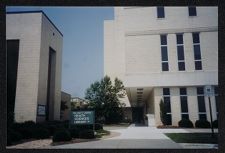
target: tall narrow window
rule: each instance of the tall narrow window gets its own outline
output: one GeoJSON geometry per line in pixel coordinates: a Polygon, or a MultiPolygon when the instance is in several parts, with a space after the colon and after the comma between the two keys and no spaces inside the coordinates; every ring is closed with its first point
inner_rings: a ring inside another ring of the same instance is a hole
{"type": "Polygon", "coordinates": [[[200,42],[199,33],[194,33],[192,34],[193,40],[194,55],[195,66],[195,70],[202,70],[202,64],[201,57],[200,42]]]}
{"type": "Polygon", "coordinates": [[[215,98],[216,108],[217,120],[218,118],[218,106],[219,108],[218,101],[218,86],[214,86],[214,90],[215,98]]]}
{"type": "Polygon", "coordinates": [[[169,71],[168,58],[167,43],[167,35],[160,35],[161,45],[161,55],[162,67],[162,71],[169,71]]]}
{"type": "Polygon", "coordinates": [[[178,70],[181,71],[185,71],[185,64],[184,51],[183,38],[183,34],[178,34],[176,35],[177,45],[177,51],[178,65],[178,70]]]}
{"type": "Polygon", "coordinates": [[[163,97],[166,108],[166,115],[167,113],[166,117],[166,121],[167,123],[165,124],[170,125],[172,124],[171,109],[170,94],[170,89],[168,88],[163,88],[163,97]]]}
{"type": "Polygon", "coordinates": [[[196,16],[197,14],[196,7],[192,6],[190,6],[188,7],[189,15],[190,16],[196,16]]]}
{"type": "Polygon", "coordinates": [[[207,120],[206,111],[205,103],[204,94],[204,88],[202,87],[197,87],[197,92],[198,106],[199,115],[199,119],[203,120],[207,120]]]}
{"type": "Polygon", "coordinates": [[[161,7],[157,7],[157,17],[160,18],[165,18],[165,14],[164,7],[160,6],[161,7]]]}
{"type": "Polygon", "coordinates": [[[188,109],[187,94],[186,88],[180,88],[180,96],[181,110],[181,118],[184,119],[189,119],[188,109]]]}

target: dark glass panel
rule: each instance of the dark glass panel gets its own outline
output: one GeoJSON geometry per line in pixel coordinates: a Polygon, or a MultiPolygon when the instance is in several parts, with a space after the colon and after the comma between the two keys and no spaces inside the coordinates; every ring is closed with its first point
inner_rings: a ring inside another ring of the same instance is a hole
{"type": "Polygon", "coordinates": [[[157,7],[157,17],[160,18],[164,18],[165,16],[165,14],[164,7],[160,6],[161,7],[157,7]]]}

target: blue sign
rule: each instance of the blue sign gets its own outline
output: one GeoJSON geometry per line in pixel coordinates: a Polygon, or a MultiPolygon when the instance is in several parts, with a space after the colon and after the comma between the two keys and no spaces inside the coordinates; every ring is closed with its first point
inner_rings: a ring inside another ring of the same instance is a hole
{"type": "Polygon", "coordinates": [[[70,123],[73,124],[94,124],[94,111],[72,111],[71,114],[70,123]]]}

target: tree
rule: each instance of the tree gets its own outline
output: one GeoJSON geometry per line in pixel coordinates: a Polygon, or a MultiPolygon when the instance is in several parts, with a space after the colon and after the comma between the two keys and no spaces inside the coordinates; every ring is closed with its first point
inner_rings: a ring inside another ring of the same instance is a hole
{"type": "Polygon", "coordinates": [[[166,106],[162,99],[160,101],[160,105],[159,103],[160,107],[160,117],[161,121],[163,124],[164,125],[168,124],[167,123],[167,118],[166,114],[167,116],[166,111],[166,106]]]}
{"type": "Polygon", "coordinates": [[[126,93],[122,81],[117,78],[115,78],[114,82],[114,86],[111,81],[110,77],[106,76],[100,81],[97,81],[90,85],[90,86],[86,91],[85,95],[85,99],[89,100],[90,109],[91,108],[95,109],[95,116],[97,121],[99,121],[104,118],[105,119],[105,123],[117,123],[121,121],[123,117],[123,113],[122,108],[126,104],[121,103],[119,99],[124,97],[126,93]]]}

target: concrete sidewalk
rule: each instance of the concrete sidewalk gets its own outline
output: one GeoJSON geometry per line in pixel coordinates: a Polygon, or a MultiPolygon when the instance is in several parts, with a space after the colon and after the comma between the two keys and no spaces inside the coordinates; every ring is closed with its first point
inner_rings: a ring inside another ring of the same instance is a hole
{"type": "Polygon", "coordinates": [[[120,135],[118,136],[103,140],[95,141],[80,143],[63,145],[57,146],[52,147],[55,148],[63,148],[61,149],[70,148],[99,148],[107,148],[114,149],[127,148],[148,149],[170,149],[174,148],[175,149],[181,148],[183,147],[174,142],[162,133],[161,131],[154,127],[136,127],[131,125],[127,128],[120,129],[114,128],[114,130],[110,130],[110,131],[120,133],[120,135]]]}

